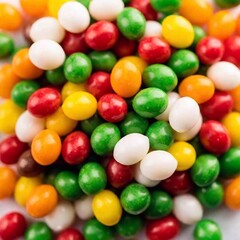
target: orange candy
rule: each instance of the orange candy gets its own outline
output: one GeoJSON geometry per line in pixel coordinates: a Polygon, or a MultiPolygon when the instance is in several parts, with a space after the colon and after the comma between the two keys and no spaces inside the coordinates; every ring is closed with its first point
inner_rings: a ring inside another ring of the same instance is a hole
{"type": "Polygon", "coordinates": [[[227,207],[233,210],[240,210],[240,176],[234,179],[226,186],[225,191],[225,203],[227,207]]]}
{"type": "Polygon", "coordinates": [[[232,14],[229,11],[223,10],[214,14],[211,18],[208,24],[208,34],[221,40],[224,40],[231,36],[235,31],[236,29],[236,20],[232,14]]]}
{"type": "Polygon", "coordinates": [[[58,200],[58,196],[56,191],[55,188],[50,185],[39,185],[33,192],[29,197],[27,200],[26,205],[26,209],[29,215],[35,218],[40,218],[45,216],[51,212],[52,211],[53,211],[57,204],[58,200]]]}
{"type": "Polygon", "coordinates": [[[61,140],[59,136],[55,131],[47,129],[48,130],[43,130],[38,133],[34,138],[32,142],[31,149],[32,155],[35,161],[39,163],[41,165],[49,165],[55,162],[58,158],[61,152],[61,140]]]}
{"type": "Polygon", "coordinates": [[[29,49],[28,48],[24,48],[24,49],[19,50],[15,55],[12,62],[12,65],[14,73],[21,78],[26,80],[30,79],[34,79],[39,77],[43,74],[43,70],[40,69],[33,65],[29,58],[28,51],[29,53],[29,49]]]}
{"type": "Polygon", "coordinates": [[[12,169],[8,167],[3,166],[1,167],[0,168],[0,199],[8,198],[9,197],[13,194],[17,180],[17,178],[16,174],[12,169]]]}
{"type": "Polygon", "coordinates": [[[229,94],[232,96],[234,103],[234,109],[239,112],[240,112],[240,86],[238,86],[238,87],[230,91],[229,90],[229,94]]]}
{"type": "Polygon", "coordinates": [[[203,103],[209,100],[213,95],[215,91],[215,88],[213,82],[208,78],[202,75],[193,75],[186,78],[180,83],[179,88],[179,92],[180,96],[187,96],[192,98],[199,104],[203,103]]]}
{"type": "Polygon", "coordinates": [[[46,12],[47,10],[47,6],[48,0],[20,0],[21,7],[23,8],[24,12],[33,17],[39,17],[43,16],[46,12]]]}
{"type": "Polygon", "coordinates": [[[236,33],[239,35],[240,35],[240,14],[237,19],[236,33]]]}
{"type": "Polygon", "coordinates": [[[9,98],[11,97],[11,93],[12,89],[16,83],[20,81],[20,78],[16,76],[12,69],[12,67],[10,64],[6,64],[0,68],[0,97],[5,98],[9,98]]]}
{"type": "Polygon", "coordinates": [[[197,25],[203,25],[207,23],[213,14],[213,9],[209,2],[206,0],[182,0],[182,3],[179,11],[182,16],[189,20],[192,24],[197,25]]]}
{"type": "Polygon", "coordinates": [[[22,17],[20,13],[15,7],[10,4],[6,3],[0,3],[0,29],[9,31],[13,31],[18,29],[21,27],[22,23],[22,17]]]}

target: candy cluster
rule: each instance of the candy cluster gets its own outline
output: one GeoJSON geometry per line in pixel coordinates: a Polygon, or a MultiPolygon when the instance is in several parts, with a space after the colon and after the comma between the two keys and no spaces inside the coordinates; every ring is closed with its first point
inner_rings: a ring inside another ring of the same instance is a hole
{"type": "Polygon", "coordinates": [[[138,235],[144,228],[148,240],[170,240],[178,236],[182,224],[195,225],[194,240],[219,240],[223,238],[220,228],[213,220],[203,219],[203,209],[217,208],[224,202],[227,207],[234,210],[240,209],[240,46],[240,21],[239,8],[232,9],[240,4],[240,0],[215,0],[216,8],[206,0],[19,0],[23,13],[8,3],[0,3],[0,59],[8,57],[9,63],[0,67],[0,97],[4,99],[0,105],[0,132],[5,135],[0,144],[0,200],[13,196],[16,202],[23,207],[31,218],[40,219],[36,222],[27,224],[25,217],[17,212],[10,213],[0,219],[0,239],[5,240],[14,240],[24,235],[26,240],[52,240],[56,234],[56,240],[112,240],[118,237],[141,239],[138,235]],[[29,43],[27,47],[17,48],[8,31],[15,31],[20,29],[29,43]],[[82,233],[72,225],[77,218],[83,222],[82,233]]]}

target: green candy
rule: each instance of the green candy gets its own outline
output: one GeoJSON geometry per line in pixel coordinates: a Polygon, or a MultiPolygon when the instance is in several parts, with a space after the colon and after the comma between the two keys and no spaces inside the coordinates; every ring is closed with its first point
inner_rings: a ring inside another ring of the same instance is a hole
{"type": "Polygon", "coordinates": [[[234,148],[230,148],[225,154],[220,157],[220,176],[224,178],[232,178],[240,174],[240,148],[232,147],[234,148]]]}
{"type": "Polygon", "coordinates": [[[117,125],[110,123],[104,123],[102,124],[101,124],[97,127],[94,130],[91,136],[91,145],[93,150],[96,154],[101,156],[106,155],[112,152],[116,143],[120,140],[121,136],[121,134],[119,128],[118,129],[117,125]]]}
{"type": "Polygon", "coordinates": [[[100,118],[98,114],[95,114],[94,116],[88,119],[84,120],[80,122],[80,126],[81,128],[86,134],[91,135],[95,128],[104,122],[103,121],[101,118],[100,118]]]}
{"type": "Polygon", "coordinates": [[[215,181],[219,174],[220,170],[220,165],[218,160],[214,155],[208,154],[204,154],[206,155],[202,155],[197,158],[191,170],[191,176],[193,181],[197,186],[201,187],[205,187],[209,185],[215,181]]]}
{"type": "Polygon", "coordinates": [[[194,234],[193,232],[194,238],[194,240],[220,240],[222,239],[222,235],[221,231],[219,227],[214,221],[206,219],[202,219],[204,220],[199,221],[196,225],[194,229],[194,234]]]}
{"type": "Polygon", "coordinates": [[[133,215],[137,215],[143,212],[147,209],[150,204],[151,198],[150,194],[147,188],[140,184],[134,183],[129,185],[125,188],[124,189],[121,194],[120,199],[122,206],[126,212],[131,214],[133,215]]]}
{"type": "Polygon", "coordinates": [[[176,75],[172,69],[162,64],[154,64],[145,68],[144,72],[143,73],[143,80],[144,84],[148,87],[155,87],[160,89],[166,92],[172,91],[177,85],[178,81],[178,79],[176,75]]]}
{"type": "Polygon", "coordinates": [[[89,8],[89,3],[90,5],[91,0],[76,0],[82,4],[87,8],[89,8]]]}
{"type": "Polygon", "coordinates": [[[143,14],[138,10],[134,8],[130,7],[126,7],[118,16],[117,19],[117,25],[121,33],[127,38],[131,40],[136,40],[140,39],[143,35],[145,30],[146,24],[146,20],[143,14]]]}
{"type": "Polygon", "coordinates": [[[25,233],[24,238],[26,240],[51,240],[53,239],[53,235],[51,230],[47,225],[46,223],[42,222],[37,222],[35,223],[34,223],[29,227],[25,233]]]}
{"type": "Polygon", "coordinates": [[[206,32],[203,30],[204,29],[198,26],[193,26],[194,34],[194,40],[190,48],[193,48],[194,49],[200,40],[206,36],[206,32]]]}
{"type": "Polygon", "coordinates": [[[131,133],[139,133],[144,134],[146,131],[149,125],[149,124],[148,120],[138,115],[138,114],[134,112],[130,112],[126,115],[125,119],[121,122],[119,127],[123,136],[127,135],[131,133]]]}
{"type": "Polygon", "coordinates": [[[3,58],[11,55],[11,54],[14,50],[14,42],[12,38],[7,34],[3,33],[0,32],[0,58],[3,58]]]}
{"type": "Polygon", "coordinates": [[[78,174],[75,173],[70,171],[62,171],[56,176],[55,181],[55,185],[56,189],[61,196],[65,199],[70,200],[76,200],[83,196],[84,195],[78,183],[78,174]]]}
{"type": "Polygon", "coordinates": [[[230,8],[236,6],[240,4],[240,0],[215,0],[215,2],[219,7],[224,8],[230,8]]]}
{"type": "Polygon", "coordinates": [[[197,156],[201,155],[206,153],[206,151],[203,147],[198,136],[194,138],[190,141],[189,142],[194,148],[197,154],[197,156]]]}
{"type": "Polygon", "coordinates": [[[154,150],[166,150],[173,144],[174,140],[173,132],[172,129],[168,123],[164,121],[157,121],[152,124],[151,124],[146,133],[146,135],[149,139],[151,148],[154,150]]]}
{"type": "Polygon", "coordinates": [[[55,186],[55,181],[56,177],[58,174],[59,172],[60,174],[60,169],[52,169],[46,173],[44,177],[44,183],[54,186],[55,186]]]}
{"type": "Polygon", "coordinates": [[[127,214],[124,214],[121,219],[116,226],[116,228],[117,234],[124,238],[132,238],[136,236],[141,230],[142,229],[144,224],[143,219],[139,216],[135,216],[127,214]]]}
{"type": "Polygon", "coordinates": [[[64,84],[67,80],[64,75],[64,67],[62,66],[53,70],[47,70],[45,74],[46,74],[46,77],[49,83],[51,83],[53,85],[59,85],[64,84]]]}
{"type": "Polygon", "coordinates": [[[199,66],[199,60],[197,56],[194,52],[184,49],[186,50],[179,50],[172,54],[170,59],[168,63],[169,67],[174,71],[179,78],[184,78],[191,75],[195,74],[198,70],[199,66]]]}
{"type": "Polygon", "coordinates": [[[154,9],[158,12],[160,12],[164,14],[171,14],[175,12],[177,12],[181,5],[181,0],[150,0],[150,2],[153,8],[154,9]]]}
{"type": "Polygon", "coordinates": [[[78,182],[80,187],[85,194],[89,195],[96,194],[101,191],[106,187],[107,183],[107,176],[105,171],[102,165],[98,163],[94,162],[90,162],[85,164],[84,164],[80,170],[79,175],[78,182]]]}
{"type": "Polygon", "coordinates": [[[156,117],[163,112],[164,112],[167,107],[168,103],[168,97],[166,93],[160,89],[156,88],[147,88],[138,92],[138,94],[134,97],[133,102],[133,108],[136,113],[145,118],[152,118],[156,117]]]}
{"type": "Polygon", "coordinates": [[[151,193],[151,201],[149,206],[145,212],[145,216],[150,219],[154,219],[161,218],[168,215],[172,211],[173,207],[173,200],[171,196],[167,193],[162,191],[156,190],[151,193]]]}
{"type": "Polygon", "coordinates": [[[94,51],[90,53],[89,56],[91,60],[93,68],[95,71],[99,70],[107,72],[111,72],[111,71],[116,63],[117,61],[117,59],[115,55],[110,51],[104,51],[100,52],[96,51],[94,51]]]}
{"type": "Polygon", "coordinates": [[[17,105],[21,107],[26,107],[29,97],[37,90],[41,87],[40,86],[37,82],[28,80],[24,81],[22,81],[16,84],[13,88],[11,94],[11,98],[13,102],[17,105]]]}
{"type": "Polygon", "coordinates": [[[88,79],[92,72],[92,64],[90,58],[86,55],[82,53],[74,53],[68,57],[64,64],[64,74],[67,80],[74,83],[80,83],[84,82],[88,79]]]}
{"type": "Polygon", "coordinates": [[[95,219],[91,219],[86,222],[83,227],[83,231],[84,239],[87,240],[114,240],[114,234],[113,229],[104,225],[95,219]]]}
{"type": "Polygon", "coordinates": [[[204,188],[199,188],[196,193],[196,195],[197,197],[204,207],[209,208],[216,208],[222,204],[224,196],[224,191],[223,187],[220,183],[216,182],[213,182],[212,184],[204,188]]]}

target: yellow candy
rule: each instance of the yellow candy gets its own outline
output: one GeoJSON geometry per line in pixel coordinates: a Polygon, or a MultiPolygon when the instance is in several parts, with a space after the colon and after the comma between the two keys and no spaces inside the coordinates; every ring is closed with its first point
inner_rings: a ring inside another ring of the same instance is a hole
{"type": "Polygon", "coordinates": [[[46,118],[46,128],[55,131],[59,136],[63,136],[71,132],[77,125],[77,121],[71,119],[66,116],[63,112],[62,108],[60,107],[55,113],[51,115],[46,118]]]}
{"type": "Polygon", "coordinates": [[[177,161],[178,162],[177,171],[183,171],[191,168],[194,163],[195,163],[196,157],[196,152],[193,146],[187,142],[179,141],[180,142],[175,142],[168,150],[175,158],[177,161]]]}
{"type": "Polygon", "coordinates": [[[83,91],[79,91],[74,93],[67,97],[63,103],[62,108],[65,115],[69,118],[75,120],[79,120],[79,121],[88,119],[94,115],[96,113],[97,109],[97,101],[93,95],[89,93],[83,91]]]}
{"type": "Polygon", "coordinates": [[[25,207],[26,203],[27,200],[32,193],[38,185],[39,186],[42,182],[42,177],[40,176],[36,177],[32,177],[30,178],[24,177],[20,177],[16,185],[14,195],[15,201],[20,205],[24,207],[25,207]]]}
{"type": "Polygon", "coordinates": [[[60,8],[63,4],[67,2],[73,1],[75,0],[49,0],[48,3],[48,13],[49,15],[57,18],[58,14],[58,12],[60,8]]]}
{"type": "Polygon", "coordinates": [[[17,120],[24,110],[13,103],[12,100],[5,100],[0,106],[0,132],[3,133],[9,134],[14,133],[17,120]]]}
{"type": "Polygon", "coordinates": [[[103,190],[103,191],[95,195],[93,199],[92,206],[92,207],[94,214],[98,221],[107,226],[112,226],[116,224],[120,221],[122,214],[122,210],[121,205],[119,199],[116,194],[108,190],[103,190]]]}
{"type": "Polygon", "coordinates": [[[135,65],[142,74],[143,72],[147,66],[147,62],[140,58],[141,57],[133,56],[129,56],[121,58],[118,62],[124,61],[128,61],[135,65]]]}
{"type": "Polygon", "coordinates": [[[71,82],[67,82],[63,87],[61,92],[62,100],[63,101],[70,95],[75,92],[80,91],[86,91],[85,83],[75,84],[71,82]]]}
{"type": "Polygon", "coordinates": [[[194,38],[194,32],[192,24],[185,18],[181,16],[174,15],[170,15],[163,20],[162,25],[162,33],[167,42],[174,47],[179,48],[186,48],[190,46],[193,42],[194,38]]]}
{"type": "Polygon", "coordinates": [[[231,140],[232,146],[240,146],[240,113],[236,112],[231,112],[224,117],[222,121],[223,125],[225,126],[229,133],[231,140]]]}

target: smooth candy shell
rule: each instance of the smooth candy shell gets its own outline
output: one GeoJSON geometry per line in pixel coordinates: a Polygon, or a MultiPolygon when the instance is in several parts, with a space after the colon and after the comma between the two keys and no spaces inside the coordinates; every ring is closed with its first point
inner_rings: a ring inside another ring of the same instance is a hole
{"type": "Polygon", "coordinates": [[[149,141],[147,137],[141,134],[137,133],[133,133],[125,136],[117,142],[117,143],[114,148],[113,155],[116,161],[124,165],[131,165],[135,164],[143,159],[146,154],[148,153],[149,149],[149,141]]]}
{"type": "Polygon", "coordinates": [[[92,205],[93,197],[91,196],[87,196],[75,201],[74,205],[75,207],[75,211],[77,215],[80,220],[88,220],[92,218],[93,218],[94,214],[93,215],[92,205]]]}
{"type": "Polygon", "coordinates": [[[149,37],[153,37],[153,36],[157,37],[161,37],[162,35],[162,27],[160,23],[156,21],[154,21],[150,20],[146,22],[146,26],[144,34],[142,38],[149,37]]]}

